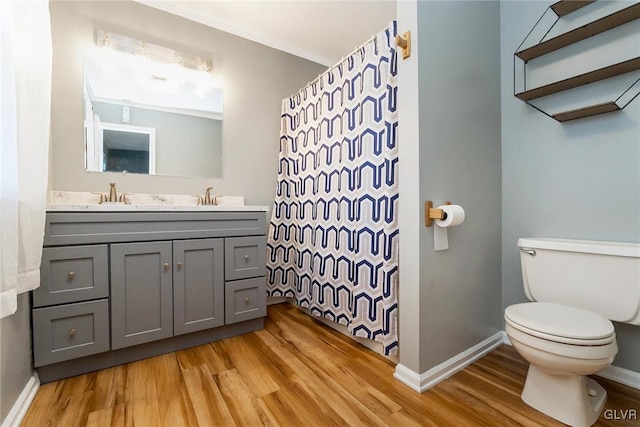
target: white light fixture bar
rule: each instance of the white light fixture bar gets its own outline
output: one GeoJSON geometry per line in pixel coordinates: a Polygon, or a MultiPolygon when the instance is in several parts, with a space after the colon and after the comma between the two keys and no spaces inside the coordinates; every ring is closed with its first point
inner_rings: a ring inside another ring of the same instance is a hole
{"type": "Polygon", "coordinates": [[[96,44],[98,47],[109,48],[122,52],[143,56],[151,60],[168,63],[174,63],[190,69],[212,73],[213,69],[211,60],[187,53],[168,48],[100,29],[97,30],[96,44]]]}

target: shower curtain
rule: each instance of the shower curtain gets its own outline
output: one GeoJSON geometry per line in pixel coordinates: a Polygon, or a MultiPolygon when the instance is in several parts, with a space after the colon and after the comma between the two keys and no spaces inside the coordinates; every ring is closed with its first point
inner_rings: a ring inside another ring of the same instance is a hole
{"type": "Polygon", "coordinates": [[[397,220],[398,191],[397,114],[396,110],[397,76],[395,41],[396,23],[392,22],[387,28],[293,96],[283,100],[277,192],[267,242],[268,296],[294,298],[297,305],[308,308],[313,315],[321,316],[346,326],[353,335],[381,342],[386,355],[397,354],[398,225],[397,220]]]}

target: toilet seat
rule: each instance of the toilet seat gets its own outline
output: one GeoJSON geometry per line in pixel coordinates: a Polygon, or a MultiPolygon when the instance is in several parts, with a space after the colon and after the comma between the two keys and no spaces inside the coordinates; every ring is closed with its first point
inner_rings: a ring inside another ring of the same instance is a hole
{"type": "Polygon", "coordinates": [[[530,302],[509,306],[505,311],[505,321],[513,328],[532,336],[560,343],[581,346],[598,346],[610,344],[615,341],[615,331],[612,323],[607,319],[595,313],[559,304],[538,302],[530,302]]]}

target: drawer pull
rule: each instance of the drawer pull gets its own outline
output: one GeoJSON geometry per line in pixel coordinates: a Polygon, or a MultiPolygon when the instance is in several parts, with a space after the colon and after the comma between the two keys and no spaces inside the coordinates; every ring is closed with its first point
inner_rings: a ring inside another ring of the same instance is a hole
{"type": "Polygon", "coordinates": [[[69,336],[73,337],[74,335],[75,337],[76,331],[76,330],[77,329],[73,328],[69,331],[69,336]]]}
{"type": "Polygon", "coordinates": [[[245,255],[244,257],[245,261],[249,261],[249,255],[245,255]]]}
{"type": "Polygon", "coordinates": [[[76,273],[72,271],[68,273],[68,278],[71,279],[75,278],[76,273]]]}
{"type": "Polygon", "coordinates": [[[183,262],[178,262],[177,265],[177,269],[181,269],[183,264],[181,263],[183,262]]]}
{"type": "Polygon", "coordinates": [[[249,304],[249,298],[247,298],[249,297],[245,298],[245,304],[249,304]]]}
{"type": "Polygon", "coordinates": [[[164,262],[166,263],[163,264],[163,267],[165,271],[169,269],[169,263],[164,262]]]}

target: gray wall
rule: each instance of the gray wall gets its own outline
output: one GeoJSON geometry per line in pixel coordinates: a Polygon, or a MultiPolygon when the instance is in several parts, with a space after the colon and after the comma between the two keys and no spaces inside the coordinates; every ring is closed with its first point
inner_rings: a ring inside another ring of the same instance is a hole
{"type": "Polygon", "coordinates": [[[120,192],[180,194],[201,194],[207,186],[213,185],[215,194],[244,196],[247,204],[271,206],[274,200],[277,169],[281,100],[295,92],[327,68],[320,65],[131,1],[81,2],[54,0],[50,5],[53,39],[52,136],[52,190],[85,191],[106,191],[109,181],[116,181],[120,192]],[[100,28],[142,39],[165,46],[213,58],[214,70],[222,82],[225,99],[223,134],[223,179],[148,176],[89,172],[84,171],[83,143],[82,58],[94,46],[95,28],[100,28]]]}
{"type": "Polygon", "coordinates": [[[499,3],[482,1],[431,1],[418,3],[419,130],[420,150],[419,192],[421,201],[432,200],[436,206],[448,200],[463,207],[466,213],[465,223],[448,229],[449,250],[433,252],[433,228],[420,227],[420,373],[427,370],[488,338],[501,329],[501,273],[500,269],[501,251],[500,230],[501,226],[500,173],[501,164],[500,135],[499,3]]]}
{"type": "Polygon", "coordinates": [[[156,175],[203,177],[221,177],[222,135],[222,121],[206,118],[134,107],[130,107],[131,118],[129,123],[121,123],[122,105],[92,101],[94,113],[98,115],[102,122],[154,128],[156,132],[156,175]]]}
{"type": "Polygon", "coordinates": [[[31,362],[31,334],[30,323],[29,294],[20,294],[18,298],[18,310],[14,315],[4,318],[0,322],[0,423],[4,420],[12,408],[15,402],[29,380],[33,373],[31,362]]]}
{"type": "MultiPolygon", "coordinates": [[[[526,301],[522,283],[519,259],[516,243],[519,237],[547,237],[640,242],[640,101],[636,99],[623,111],[561,124],[528,106],[513,96],[513,53],[540,16],[552,2],[501,2],[502,135],[502,215],[503,219],[502,236],[503,253],[502,268],[502,309],[514,303],[526,301]]],[[[614,365],[640,372],[640,327],[616,324],[619,349],[614,365]]],[[[589,40],[581,43],[593,43],[589,40]]]]}

